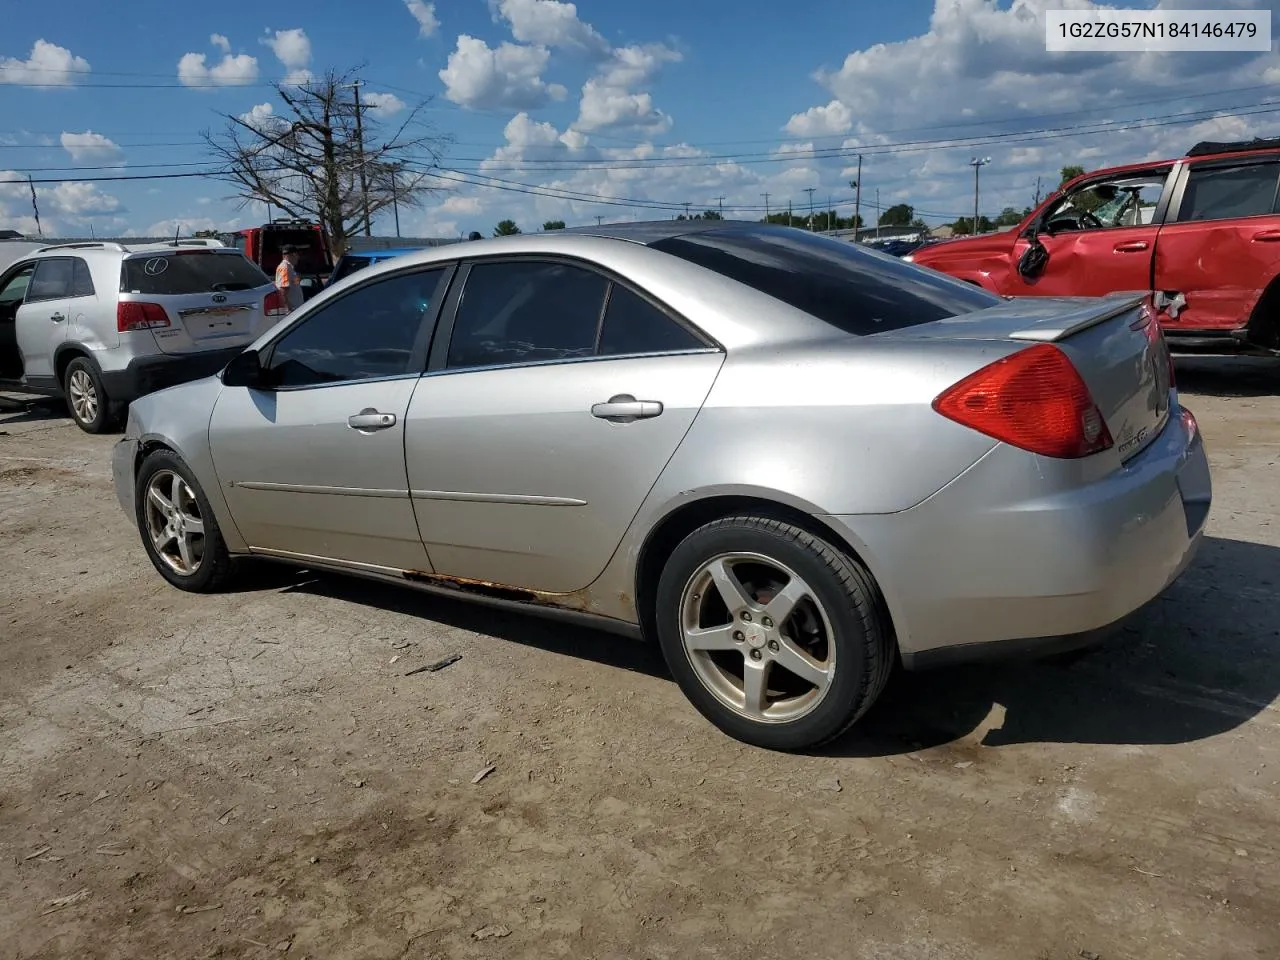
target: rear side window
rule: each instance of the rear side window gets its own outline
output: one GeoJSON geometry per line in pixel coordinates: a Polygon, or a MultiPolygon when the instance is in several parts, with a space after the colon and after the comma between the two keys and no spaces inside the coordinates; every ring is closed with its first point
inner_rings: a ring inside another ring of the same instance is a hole
{"type": "Polygon", "coordinates": [[[886,255],[863,250],[853,244],[794,229],[761,227],[757,229],[726,231],[712,230],[656,241],[652,247],[739,282],[805,312],[849,334],[867,335],[913,326],[988,308],[1003,300],[972,285],[886,255]]]}
{"type": "Polygon", "coordinates": [[[1229,167],[1192,167],[1178,214],[1178,222],[1226,219],[1265,215],[1274,212],[1280,163],[1272,162],[1229,167]]]}
{"type": "Polygon", "coordinates": [[[603,356],[668,352],[700,349],[706,346],[699,338],[635,293],[615,283],[611,287],[600,336],[598,355],[603,356]]]}
{"type": "Polygon", "coordinates": [[[120,292],[149,295],[180,295],[248,290],[263,286],[270,282],[264,273],[242,255],[184,251],[169,253],[142,254],[123,260],[120,292]]]}
{"type": "Polygon", "coordinates": [[[592,356],[608,281],[603,276],[574,266],[551,262],[503,262],[474,265],[470,270],[456,316],[447,359],[447,367],[475,367],[554,360],[592,356]]]}
{"type": "Polygon", "coordinates": [[[39,260],[26,297],[27,302],[64,298],[71,295],[73,276],[73,261],[68,258],[53,258],[39,260]]]}
{"type": "Polygon", "coordinates": [[[70,296],[74,297],[93,296],[95,292],[91,275],[87,264],[82,259],[76,258],[72,260],[72,275],[70,296]]]}

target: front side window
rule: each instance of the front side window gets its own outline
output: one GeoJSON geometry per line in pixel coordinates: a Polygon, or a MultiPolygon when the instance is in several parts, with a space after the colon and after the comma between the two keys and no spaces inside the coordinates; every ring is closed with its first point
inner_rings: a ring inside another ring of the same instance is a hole
{"type": "Polygon", "coordinates": [[[1178,222],[1228,219],[1266,215],[1275,212],[1278,175],[1280,171],[1280,163],[1271,162],[1227,167],[1193,166],[1190,171],[1177,218],[1178,222]]]}
{"type": "Polygon", "coordinates": [[[847,242],[791,228],[762,227],[758,228],[702,231],[656,241],[652,247],[741,283],[853,335],[867,335],[922,324],[994,306],[1004,301],[980,288],[884,254],[869,251],[847,242]]]}
{"type": "Polygon", "coordinates": [[[1166,170],[1150,174],[1132,175],[1091,183],[1075,189],[1053,205],[1042,219],[1042,229],[1049,233],[1141,226],[1151,224],[1167,178],[1166,170]]]}
{"type": "Polygon", "coordinates": [[[29,287],[34,271],[34,266],[27,266],[8,279],[0,291],[0,306],[10,307],[21,303],[29,287]]]}
{"type": "Polygon", "coordinates": [[[318,308],[275,342],[266,365],[268,382],[277,387],[296,387],[412,374],[411,359],[425,321],[431,316],[445,271],[444,267],[411,273],[399,274],[374,281],[318,308]]]}
{"type": "Polygon", "coordinates": [[[456,315],[446,365],[451,368],[486,366],[588,357],[593,355],[608,282],[602,275],[574,266],[555,262],[511,261],[475,264],[470,270],[456,315]]]}
{"type": "Polygon", "coordinates": [[[73,276],[73,264],[70,258],[53,258],[38,261],[35,273],[26,296],[27,302],[65,298],[71,295],[73,276]]]}

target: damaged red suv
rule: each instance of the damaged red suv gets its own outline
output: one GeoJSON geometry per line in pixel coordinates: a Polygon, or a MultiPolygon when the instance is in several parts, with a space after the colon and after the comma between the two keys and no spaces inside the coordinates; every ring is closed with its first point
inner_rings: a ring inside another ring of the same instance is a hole
{"type": "Polygon", "coordinates": [[[930,244],[907,258],[1005,296],[1099,296],[1122,291],[1149,291],[1170,347],[1185,352],[1280,352],[1280,142],[1280,138],[1232,143],[1200,142],[1181,159],[1128,165],[1086,174],[1069,181],[1012,231],[930,244]]]}

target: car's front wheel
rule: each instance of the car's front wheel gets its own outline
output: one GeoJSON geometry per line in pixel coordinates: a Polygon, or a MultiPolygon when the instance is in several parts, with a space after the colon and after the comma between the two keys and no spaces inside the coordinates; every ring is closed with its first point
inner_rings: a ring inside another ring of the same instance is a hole
{"type": "Polygon", "coordinates": [[[213,592],[226,585],[232,573],[232,562],[208,500],[191,470],[175,452],[163,448],[148,454],[138,470],[135,489],[136,518],[146,552],[159,573],[172,585],[191,592],[213,592]]]}
{"type": "Polygon", "coordinates": [[[862,565],[833,545],[792,524],[759,516],[733,516],[705,524],[682,541],[665,564],[657,589],[655,623],[665,659],[679,685],[698,710],[726,733],[747,743],[778,750],[804,750],[843,734],[871,706],[886,684],[894,659],[892,632],[876,585],[862,565]]]}

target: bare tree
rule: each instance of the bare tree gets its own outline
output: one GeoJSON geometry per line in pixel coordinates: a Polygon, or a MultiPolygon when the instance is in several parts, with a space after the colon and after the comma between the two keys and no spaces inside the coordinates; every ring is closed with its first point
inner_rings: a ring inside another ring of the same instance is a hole
{"type": "Polygon", "coordinates": [[[434,190],[429,172],[451,139],[435,132],[419,117],[429,101],[417,103],[388,138],[367,104],[359,105],[354,69],[339,73],[332,70],[302,86],[280,83],[275,89],[285,109],[279,114],[237,116],[224,113],[225,129],[217,135],[207,130],[201,133],[209,151],[224,172],[221,177],[236,187],[242,207],[254,202],[266,202],[292,217],[321,223],[337,256],[347,249],[348,238],[367,228],[378,213],[392,206],[411,208],[420,207],[434,190]]]}

